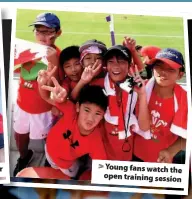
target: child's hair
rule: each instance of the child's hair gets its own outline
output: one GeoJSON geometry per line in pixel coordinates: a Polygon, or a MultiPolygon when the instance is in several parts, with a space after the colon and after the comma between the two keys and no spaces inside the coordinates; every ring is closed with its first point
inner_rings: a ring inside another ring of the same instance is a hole
{"type": "MultiPolygon", "coordinates": [[[[60,29],[60,26],[56,27],[55,26],[55,30],[56,34],[60,29]]],[[[34,27],[33,31],[37,28],[43,25],[34,25],[34,27]]]]}
{"type": "Polygon", "coordinates": [[[116,45],[111,47],[110,47],[105,54],[104,57],[105,64],[107,65],[107,61],[113,57],[114,56],[118,58],[118,57],[122,57],[124,59],[128,61],[128,64],[131,64],[132,60],[132,55],[130,50],[124,46],[120,45],[116,45]]]}
{"type": "Polygon", "coordinates": [[[136,51],[140,50],[142,47],[141,45],[136,45],[135,48],[136,51]]]}
{"type": "Polygon", "coordinates": [[[106,111],[108,104],[108,97],[105,95],[103,90],[102,87],[94,85],[87,85],[83,87],[80,92],[78,101],[80,105],[84,103],[92,103],[97,105],[103,109],[105,111],[106,111]]]}
{"type": "Polygon", "coordinates": [[[68,47],[67,47],[61,51],[59,58],[59,63],[61,68],[63,68],[63,64],[67,61],[68,61],[73,58],[77,58],[80,59],[80,57],[79,46],[70,46],[68,47]]]}

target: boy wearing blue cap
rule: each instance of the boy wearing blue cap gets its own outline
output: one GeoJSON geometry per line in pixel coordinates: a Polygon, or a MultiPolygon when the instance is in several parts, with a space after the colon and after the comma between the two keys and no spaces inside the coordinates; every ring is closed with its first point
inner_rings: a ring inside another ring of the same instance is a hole
{"type": "Polygon", "coordinates": [[[175,82],[180,79],[181,79],[184,73],[184,62],[182,54],[174,49],[168,48],[162,50],[158,52],[155,58],[150,61],[150,63],[153,67],[153,71],[154,77],[149,80],[146,85],[147,99],[150,113],[151,117],[151,123],[150,127],[151,139],[147,140],[144,139],[140,136],[136,135],[134,141],[134,160],[137,161],[151,162],[168,163],[172,163],[174,156],[180,151],[185,149],[187,133],[187,117],[188,113],[187,100],[187,93],[180,85],[175,82]]]}
{"type": "MultiPolygon", "coordinates": [[[[29,164],[33,157],[33,150],[28,150],[29,140],[32,139],[42,139],[46,138],[49,131],[52,125],[52,117],[51,110],[52,106],[42,99],[39,93],[37,80],[38,72],[43,69],[47,68],[46,64],[38,61],[33,61],[23,64],[20,69],[20,79],[18,92],[17,103],[15,107],[14,114],[14,122],[13,126],[15,133],[15,137],[18,150],[20,154],[18,161],[13,174],[14,176],[20,171],[25,168],[29,164]]],[[[34,26],[34,34],[36,42],[43,45],[48,46],[47,54],[48,68],[51,70],[52,65],[58,66],[58,58],[60,51],[55,45],[55,42],[58,36],[59,37],[61,33],[60,24],[60,20],[55,14],[51,13],[42,13],[36,17],[36,21],[29,26],[34,26]]],[[[53,76],[57,76],[58,70],[54,70],[53,76]]]]}

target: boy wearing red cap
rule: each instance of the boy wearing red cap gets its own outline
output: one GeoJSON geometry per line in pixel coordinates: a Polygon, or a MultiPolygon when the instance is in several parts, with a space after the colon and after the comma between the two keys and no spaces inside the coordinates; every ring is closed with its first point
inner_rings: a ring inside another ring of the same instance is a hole
{"type": "Polygon", "coordinates": [[[154,162],[158,162],[171,163],[175,155],[180,151],[185,149],[186,140],[187,134],[187,116],[188,112],[187,101],[187,93],[180,85],[175,82],[180,79],[181,79],[184,73],[184,62],[182,54],[174,49],[168,48],[162,50],[158,53],[157,53],[156,57],[149,62],[153,67],[153,71],[154,77],[149,80],[146,85],[147,97],[151,120],[150,131],[152,139],[148,140],[145,140],[141,137],[136,135],[134,141],[134,161],[154,162]]]}
{"type": "MultiPolygon", "coordinates": [[[[26,167],[32,159],[33,155],[33,151],[28,149],[29,139],[45,139],[49,130],[52,125],[52,115],[50,109],[53,107],[42,99],[39,93],[37,81],[38,72],[39,70],[47,68],[46,64],[36,61],[23,64],[20,69],[20,80],[18,92],[17,103],[15,107],[14,114],[14,123],[13,127],[15,132],[15,137],[17,146],[20,156],[17,162],[14,172],[14,176],[21,170],[26,167]]],[[[61,33],[60,26],[60,21],[56,15],[52,13],[43,13],[38,15],[35,22],[30,26],[34,26],[34,35],[37,43],[48,46],[47,61],[54,65],[58,65],[58,59],[59,49],[55,45],[55,40],[59,37],[61,33]]],[[[58,71],[55,71],[54,76],[57,76],[58,71]]]]}
{"type": "Polygon", "coordinates": [[[143,57],[143,64],[146,65],[145,70],[146,68],[147,75],[147,79],[150,79],[152,76],[152,70],[149,64],[150,60],[154,58],[155,58],[156,54],[162,49],[156,46],[137,46],[137,50],[141,57],[143,57]]]}

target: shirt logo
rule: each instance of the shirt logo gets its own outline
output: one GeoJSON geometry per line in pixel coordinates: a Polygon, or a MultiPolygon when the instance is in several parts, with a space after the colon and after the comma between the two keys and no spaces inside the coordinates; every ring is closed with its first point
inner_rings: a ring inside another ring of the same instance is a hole
{"type": "Polygon", "coordinates": [[[63,134],[64,139],[68,139],[70,143],[70,146],[75,149],[78,145],[79,147],[79,143],[78,140],[74,141],[72,140],[71,136],[72,134],[70,130],[66,130],[68,131],[64,133],[63,134]]]}
{"type": "Polygon", "coordinates": [[[160,130],[160,127],[165,127],[167,126],[167,122],[164,122],[166,121],[160,119],[161,116],[159,112],[155,110],[153,110],[151,111],[152,119],[152,123],[150,128],[151,132],[152,139],[157,142],[159,141],[158,136],[159,135],[161,135],[162,134],[160,130]]]}
{"type": "Polygon", "coordinates": [[[157,105],[161,107],[162,105],[162,103],[160,103],[157,101],[156,100],[155,105],[157,105]]]}

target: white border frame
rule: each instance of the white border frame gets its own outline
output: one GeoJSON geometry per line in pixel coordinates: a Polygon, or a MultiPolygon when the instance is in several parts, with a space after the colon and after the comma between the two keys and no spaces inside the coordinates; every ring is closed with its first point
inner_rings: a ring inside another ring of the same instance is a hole
{"type": "MultiPolygon", "coordinates": [[[[5,85],[5,80],[4,63],[3,45],[3,39],[2,24],[2,20],[1,16],[2,16],[0,13],[0,44],[1,42],[0,51],[0,59],[1,75],[0,79],[1,83],[1,94],[2,100],[1,98],[2,105],[1,103],[2,109],[3,122],[4,138],[4,150],[5,162],[0,164],[4,169],[4,175],[5,179],[0,180],[0,184],[5,184],[10,183],[10,179],[9,162],[9,153],[8,136],[7,119],[7,109],[6,102],[5,85]]],[[[1,8],[0,11],[1,13],[1,8]]]]}
{"type": "MultiPolygon", "coordinates": [[[[178,12],[178,10],[174,13],[171,11],[175,9],[164,11],[158,11],[159,5],[163,3],[163,8],[167,8],[164,2],[160,3],[154,3],[157,9],[152,11],[148,10],[150,9],[146,5],[146,9],[143,9],[141,2],[137,3],[129,3],[131,2],[123,3],[102,3],[103,4],[108,4],[109,7],[101,6],[101,3],[102,2],[94,3],[87,3],[82,6],[83,3],[70,3],[67,2],[63,3],[55,3],[50,6],[51,3],[46,3],[46,5],[43,9],[39,9],[38,5],[45,5],[44,3],[31,3],[29,8],[29,3],[23,4],[19,7],[15,6],[18,9],[24,9],[45,10],[66,11],[77,12],[102,13],[111,14],[109,13],[118,14],[133,14],[157,16],[183,17],[187,13],[183,12],[183,13],[178,12]],[[135,9],[126,10],[126,7],[130,8],[130,6],[134,6],[135,4],[135,9]],[[64,5],[63,9],[61,9],[61,5],[64,5]],[[120,10],[117,6],[121,6],[120,10]],[[137,8],[140,6],[142,9],[137,8]],[[96,4],[99,7],[95,7],[96,4]],[[127,4],[123,6],[123,4],[127,4]]],[[[130,192],[153,193],[165,194],[186,195],[188,194],[188,177],[186,177],[185,183],[185,187],[184,191],[165,190],[159,189],[149,189],[129,188],[111,187],[95,185],[90,186],[82,185],[50,184],[38,183],[16,182],[11,182],[11,186],[36,187],[52,188],[63,189],[71,189],[92,190],[109,191],[130,192]]],[[[190,79],[189,54],[188,43],[187,44],[188,38],[188,31],[186,26],[186,22],[184,20],[184,36],[185,46],[186,68],[186,74],[189,74],[186,76],[187,80],[187,85],[188,93],[191,94],[190,79]]],[[[14,42],[16,30],[16,17],[12,18],[12,38],[11,49],[10,66],[13,66],[14,60],[14,42]]],[[[189,135],[191,133],[188,133],[186,151],[186,163],[184,166],[184,176],[188,176],[189,166],[189,146],[192,145],[189,135]]],[[[9,86],[12,83],[13,77],[13,71],[10,70],[10,75],[9,86]]],[[[191,95],[188,101],[188,107],[191,107],[191,95]]],[[[189,110],[188,124],[191,120],[191,114],[189,110]]],[[[11,99],[11,89],[9,91],[9,99],[11,99]]],[[[10,112],[10,105],[11,101],[9,100],[9,109],[8,115],[10,112]]],[[[177,4],[178,8],[180,7],[180,4],[177,4]]],[[[16,16],[16,9],[15,11],[15,16],[16,16]]],[[[8,87],[12,89],[12,86],[8,87]]],[[[10,120],[10,114],[9,117],[10,120]]]]}

